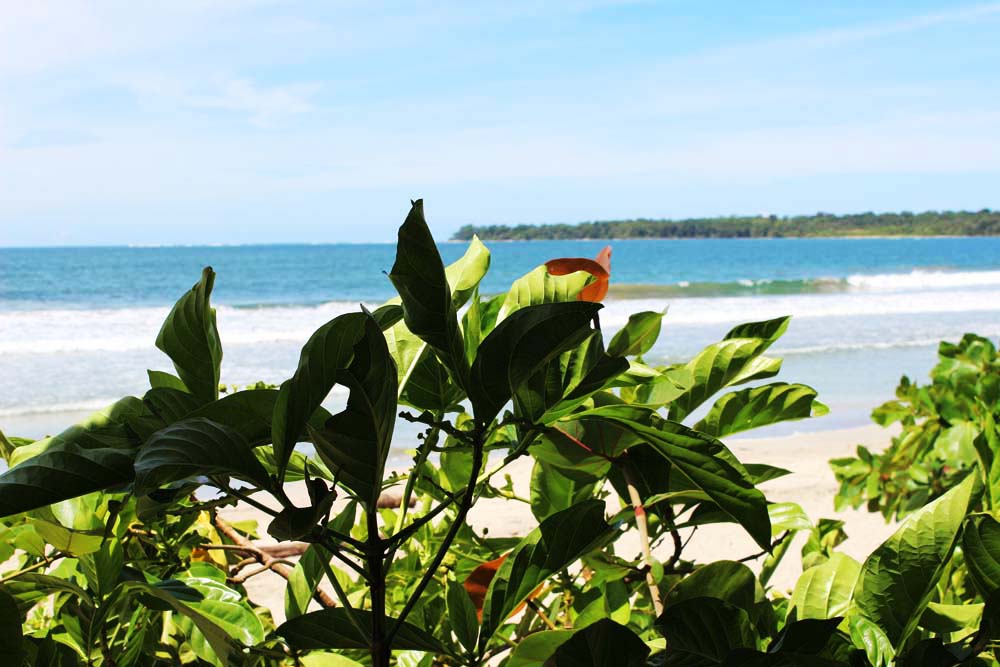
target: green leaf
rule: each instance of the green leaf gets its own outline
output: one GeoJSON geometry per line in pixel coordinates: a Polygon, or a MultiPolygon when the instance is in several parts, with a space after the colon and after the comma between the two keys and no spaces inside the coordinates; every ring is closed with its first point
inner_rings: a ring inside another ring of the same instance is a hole
{"type": "Polygon", "coordinates": [[[805,570],[797,581],[790,601],[788,615],[788,619],[827,619],[845,615],[848,609],[852,593],[862,566],[848,555],[834,552],[828,560],[805,570]]]}
{"type": "Polygon", "coordinates": [[[186,391],[165,387],[151,388],[143,397],[143,401],[149,408],[151,412],[162,420],[165,425],[173,423],[180,420],[203,404],[203,401],[186,391]]]}
{"type": "Polygon", "coordinates": [[[744,564],[733,561],[716,561],[700,567],[677,583],[668,593],[664,603],[666,608],[687,600],[698,598],[716,598],[749,612],[753,609],[756,593],[756,579],[752,571],[744,564]]]}
{"type": "Polygon", "coordinates": [[[216,275],[210,266],[203,270],[201,280],[178,300],[167,317],[156,339],[156,346],[170,357],[179,376],[188,390],[203,402],[215,400],[218,396],[221,363],[223,354],[216,323],[216,313],[209,303],[216,275]]]}
{"type": "Polygon", "coordinates": [[[531,510],[537,520],[541,521],[555,513],[573,506],[593,497],[599,480],[589,474],[558,468],[537,459],[532,470],[530,485],[531,510]]]}
{"type": "Polygon", "coordinates": [[[145,582],[132,581],[121,584],[125,589],[139,592],[169,606],[174,612],[189,619],[193,626],[197,628],[212,651],[214,656],[224,667],[241,664],[242,652],[235,639],[224,629],[185,602],[181,601],[165,590],[145,582]]]}
{"type": "Polygon", "coordinates": [[[21,665],[26,655],[22,630],[22,624],[23,620],[15,598],[4,586],[0,584],[0,663],[14,667],[21,665]]]}
{"type": "Polygon", "coordinates": [[[863,649],[873,667],[887,667],[891,664],[895,654],[892,642],[883,630],[874,622],[861,615],[853,615],[848,617],[848,621],[851,638],[855,644],[863,649]]]}
{"type": "Polygon", "coordinates": [[[501,624],[534,589],[552,574],[568,566],[594,549],[599,542],[613,534],[613,529],[604,521],[604,502],[591,500],[551,515],[519,542],[501,565],[491,583],[484,602],[479,643],[482,649],[501,624]]]}
{"type": "Polygon", "coordinates": [[[385,339],[373,318],[366,316],[364,334],[355,346],[350,364],[337,374],[337,382],[351,391],[345,409],[331,417],[321,430],[309,428],[318,454],[341,484],[355,492],[369,507],[374,508],[380,493],[385,463],[390,449],[395,422],[397,393],[395,364],[389,354],[385,339]]]}
{"type": "Polygon", "coordinates": [[[537,423],[550,423],[570,413],[595,393],[609,387],[617,377],[628,370],[628,362],[624,358],[609,356],[604,350],[601,331],[593,331],[584,342],[554,358],[544,365],[513,393],[518,415],[537,423]]]}
{"type": "Polygon", "coordinates": [[[312,601],[314,592],[324,577],[324,561],[328,563],[331,555],[320,546],[312,543],[298,560],[288,579],[288,584],[285,589],[285,599],[284,606],[286,618],[291,619],[307,613],[308,607],[312,601]]]}
{"type": "Polygon", "coordinates": [[[465,396],[464,391],[453,382],[447,370],[431,350],[425,347],[422,355],[413,365],[412,370],[400,395],[400,402],[433,413],[442,413],[454,409],[465,396]]]}
{"type": "Polygon", "coordinates": [[[545,265],[541,265],[515,281],[508,292],[500,308],[497,318],[498,324],[515,312],[524,307],[543,304],[575,301],[583,288],[593,279],[587,271],[579,271],[561,276],[550,276],[545,265]]]}
{"type": "MultiPolygon", "coordinates": [[[[296,650],[325,649],[369,649],[371,642],[370,630],[372,623],[372,611],[357,609],[353,611],[365,633],[360,632],[350,620],[348,610],[341,608],[328,608],[302,615],[285,622],[274,631],[296,650]]],[[[405,621],[394,636],[393,649],[400,650],[414,649],[436,653],[447,653],[443,646],[426,631],[405,621]]],[[[386,629],[394,627],[395,619],[386,618],[386,629]]]]}
{"type": "MultiPolygon", "coordinates": [[[[215,633],[217,629],[244,645],[253,646],[263,641],[265,633],[260,620],[247,602],[238,591],[229,588],[222,583],[206,577],[187,576],[180,578],[180,582],[201,594],[201,599],[185,603],[188,608],[201,615],[212,624],[211,634],[215,633]]],[[[202,659],[211,662],[214,657],[214,637],[210,638],[196,621],[193,615],[180,611],[182,618],[176,621],[179,628],[188,636],[193,650],[202,659]]]]}
{"type": "Polygon", "coordinates": [[[367,321],[371,318],[363,313],[350,313],[336,317],[318,329],[303,346],[295,375],[281,385],[274,407],[272,426],[272,440],[281,478],[293,450],[313,416],[338,380],[338,378],[354,361],[355,347],[365,335],[367,321]]]}
{"type": "Polygon", "coordinates": [[[988,599],[1000,590],[1000,522],[987,514],[977,514],[967,518],[962,539],[962,550],[969,573],[977,589],[984,599],[988,599]]]}
{"type": "Polygon", "coordinates": [[[795,420],[824,415],[829,411],[825,405],[815,400],[816,391],[810,387],[799,384],[774,383],[728,393],[718,399],[703,419],[695,425],[695,429],[720,438],[730,434],[784,421],[795,420]]]}
{"type": "Polygon", "coordinates": [[[455,307],[459,308],[469,301],[477,289],[490,267],[491,256],[487,247],[480,241],[478,237],[474,235],[462,257],[446,267],[445,273],[455,307]]]}
{"type": "Polygon", "coordinates": [[[483,341],[472,367],[469,394],[477,421],[482,424],[489,423],[522,385],[543,366],[564,352],[581,343],[591,333],[591,322],[601,308],[600,304],[584,302],[546,304],[520,309],[498,325],[483,341]]]}
{"type": "Polygon", "coordinates": [[[465,649],[471,653],[476,649],[479,630],[479,626],[476,609],[470,596],[463,585],[455,580],[449,579],[448,583],[446,600],[447,604],[448,620],[453,631],[465,649]]]}
{"type": "Polygon", "coordinates": [[[943,569],[950,558],[970,502],[976,476],[971,474],[959,485],[908,517],[894,534],[868,557],[863,566],[853,593],[852,613],[866,619],[882,630],[897,653],[915,628],[934,591],[943,569]]]}
{"type": "Polygon", "coordinates": [[[789,318],[785,317],[767,321],[740,325],[729,332],[723,341],[707,347],[686,364],[686,369],[691,374],[692,384],[670,404],[669,418],[678,422],[683,419],[714,394],[724,387],[775,375],[780,369],[781,361],[759,356],[786,330],[789,318]]]}
{"type": "MultiPolygon", "coordinates": [[[[431,347],[449,370],[460,387],[468,388],[469,368],[464,349],[464,341],[458,323],[457,311],[446,271],[438,250],[424,217],[422,200],[416,200],[399,230],[396,257],[389,276],[400,296],[404,313],[404,321],[407,329],[431,347]]],[[[480,260],[472,259],[467,266],[453,271],[467,288],[480,260]]]]}
{"type": "Polygon", "coordinates": [[[666,664],[696,667],[719,664],[732,650],[740,648],[755,648],[756,642],[750,618],[745,610],[716,598],[703,597],[688,599],[668,607],[655,623],[667,640],[666,655],[666,664]]]}
{"type": "Polygon", "coordinates": [[[140,451],[135,460],[136,494],[145,494],[165,484],[192,477],[220,474],[233,474],[265,487],[269,485],[267,473],[255,456],[250,445],[240,433],[230,428],[204,418],[190,418],[176,423],[154,434],[140,451]]]}
{"type": "Polygon", "coordinates": [[[581,414],[589,418],[601,418],[615,422],[641,438],[672,464],[674,470],[682,474],[693,487],[705,493],[725,515],[743,526],[755,541],[763,548],[769,550],[771,542],[771,528],[765,497],[754,485],[753,480],[723,445],[715,439],[674,422],[661,420],[655,427],[621,417],[616,405],[606,408],[598,408],[581,414]]]}
{"type": "Polygon", "coordinates": [[[546,667],[644,667],[650,649],[636,634],[626,627],[608,619],[602,619],[574,633],[571,638],[560,645],[549,660],[544,663],[546,667]]]}
{"type": "Polygon", "coordinates": [[[650,350],[660,334],[661,326],[665,312],[649,311],[644,311],[630,315],[627,323],[612,339],[608,347],[608,353],[613,356],[641,356],[650,350]]]}
{"type": "Polygon", "coordinates": [[[553,655],[558,648],[572,637],[574,633],[572,630],[545,630],[527,636],[520,640],[511,655],[506,667],[543,667],[546,660],[553,655]]]}
{"type": "Polygon", "coordinates": [[[39,601],[51,595],[64,593],[88,606],[93,606],[94,602],[90,594],[72,581],[56,576],[31,572],[19,576],[4,583],[5,590],[16,600],[19,611],[23,614],[32,608],[39,601]]]}
{"type": "Polygon", "coordinates": [[[941,634],[960,632],[979,626],[982,620],[985,604],[945,604],[929,602],[920,619],[919,627],[941,634]]]}
{"type": "Polygon", "coordinates": [[[66,429],[57,435],[17,447],[10,456],[9,464],[12,468],[35,456],[52,449],[58,449],[64,445],[71,444],[82,449],[105,448],[131,449],[139,445],[140,441],[128,426],[126,421],[147,412],[140,399],[130,396],[121,399],[109,406],[90,415],[82,421],[66,429]]]}
{"type": "Polygon", "coordinates": [[[147,374],[151,388],[170,388],[185,392],[188,392],[188,389],[180,378],[166,372],[154,370],[147,370],[147,374]]]}
{"type": "MultiPolygon", "coordinates": [[[[191,418],[202,417],[230,428],[240,433],[253,448],[271,442],[273,413],[279,392],[274,389],[249,389],[228,394],[213,402],[196,409],[187,416],[191,418]]],[[[320,424],[324,415],[316,412],[313,423],[320,424]]]]}
{"type": "Polygon", "coordinates": [[[4,472],[0,477],[0,516],[9,516],[96,491],[124,485],[133,480],[133,451],[114,448],[83,448],[74,444],[66,443],[51,448],[4,472]]]}

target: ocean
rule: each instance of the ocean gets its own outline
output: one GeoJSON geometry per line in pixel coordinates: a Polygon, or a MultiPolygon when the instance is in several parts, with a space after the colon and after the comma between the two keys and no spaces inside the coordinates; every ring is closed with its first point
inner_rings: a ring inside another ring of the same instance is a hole
{"type": "MultiPolygon", "coordinates": [[[[609,337],[635,311],[667,309],[663,332],[648,361],[683,361],[739,323],[792,314],[789,331],[772,351],[786,360],[778,379],[811,384],[832,410],[827,417],[771,427],[759,433],[766,436],[868,424],[871,409],[891,397],[901,374],[923,379],[935,361],[936,342],[971,331],[996,339],[1000,336],[1000,238],[744,239],[612,241],[612,289],[600,320],[609,337]]],[[[147,368],[170,370],[169,360],[152,345],[160,325],[173,302],[198,279],[202,266],[212,265],[218,274],[214,296],[224,351],[224,383],[280,382],[293,372],[301,346],[313,330],[336,315],[358,308],[359,303],[376,306],[394,294],[386,274],[395,257],[393,244],[332,244],[199,247],[0,248],[0,429],[10,434],[36,438],[59,429],[121,396],[144,391],[147,368]]],[[[489,242],[493,266],[481,289],[489,294],[503,291],[516,278],[551,257],[595,256],[607,241],[489,242]]],[[[461,255],[465,244],[444,242],[440,249],[447,263],[461,255]]],[[[401,429],[398,448],[412,447],[411,429],[401,429]]]]}

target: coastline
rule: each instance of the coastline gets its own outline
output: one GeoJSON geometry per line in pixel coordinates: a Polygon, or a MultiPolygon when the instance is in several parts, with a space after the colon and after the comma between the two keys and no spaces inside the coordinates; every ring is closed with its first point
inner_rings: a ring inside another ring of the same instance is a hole
{"type": "MultiPolygon", "coordinates": [[[[837,484],[827,464],[829,459],[853,454],[858,443],[878,452],[889,444],[894,431],[871,424],[866,426],[763,438],[731,438],[726,442],[739,459],[746,462],[767,463],[791,470],[793,474],[761,484],[761,489],[771,502],[797,502],[813,522],[821,518],[834,518],[844,521],[848,539],[839,550],[861,561],[893,533],[897,525],[886,523],[881,515],[850,509],[834,512],[833,501],[837,484]]],[[[478,533],[488,529],[490,536],[523,536],[537,524],[528,506],[518,501],[495,498],[480,500],[469,514],[469,522],[478,533]]],[[[731,523],[700,527],[684,552],[699,562],[740,558],[760,550],[738,526],[731,523]]],[[[276,574],[268,572],[245,582],[251,601],[269,607],[277,621],[284,617],[284,581],[276,574]]],[[[799,551],[807,536],[799,534],[771,580],[774,592],[788,594],[801,572],[799,551]]],[[[276,543],[265,531],[270,517],[255,508],[242,503],[219,512],[229,522],[256,521],[261,544],[276,543]]],[[[504,474],[510,474],[517,496],[528,497],[532,460],[525,456],[498,473],[500,483],[504,474]]],[[[301,506],[308,502],[304,483],[286,486],[293,501],[301,506]]],[[[619,542],[621,553],[639,550],[638,542],[630,535],[619,542]]],[[[664,544],[653,553],[662,560],[669,558],[671,547],[664,544]]],[[[617,496],[608,499],[609,512],[618,511],[617,496]]],[[[762,558],[748,563],[755,570],[759,569],[762,558]]]]}

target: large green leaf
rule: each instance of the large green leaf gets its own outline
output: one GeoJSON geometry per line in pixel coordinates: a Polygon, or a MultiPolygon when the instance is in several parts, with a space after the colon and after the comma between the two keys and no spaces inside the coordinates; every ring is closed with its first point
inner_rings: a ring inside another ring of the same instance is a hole
{"type": "Polygon", "coordinates": [[[642,439],[670,462],[674,470],[683,475],[693,488],[703,492],[731,519],[741,524],[761,547],[770,550],[771,530],[765,497],[755,486],[751,476],[719,441],[675,422],[660,420],[653,426],[622,416],[627,413],[617,406],[609,406],[581,413],[582,417],[588,419],[605,419],[616,423],[642,439]]]}
{"type": "Polygon", "coordinates": [[[613,529],[604,521],[604,502],[591,500],[551,515],[518,543],[501,565],[491,583],[484,602],[479,643],[482,648],[501,624],[534,589],[552,574],[570,565],[596,547],[599,542],[613,534],[613,529]]]}
{"type": "Polygon", "coordinates": [[[141,442],[127,424],[128,420],[143,414],[147,411],[140,399],[130,396],[121,399],[109,406],[90,415],[82,421],[53,436],[14,448],[8,463],[14,467],[35,456],[51,449],[56,449],[68,443],[84,449],[99,448],[134,448],[141,442]]]}
{"type": "Polygon", "coordinates": [[[805,570],[797,581],[790,601],[788,615],[788,619],[827,619],[845,615],[848,609],[852,593],[862,566],[848,555],[834,552],[828,560],[805,570]]]}
{"type": "MultiPolygon", "coordinates": [[[[184,603],[213,624],[212,634],[218,628],[243,645],[253,646],[263,641],[265,634],[261,621],[240,593],[209,577],[186,576],[179,579],[181,583],[200,593],[200,599],[184,603]]],[[[189,641],[195,653],[204,660],[211,661],[214,656],[214,639],[205,634],[192,615],[180,611],[182,617],[176,620],[178,627],[189,637],[189,641]]]]}
{"type": "Polygon", "coordinates": [[[396,368],[387,348],[386,342],[375,320],[369,317],[365,321],[364,334],[355,346],[351,363],[337,374],[337,382],[351,391],[345,409],[330,418],[322,430],[310,429],[317,452],[339,481],[358,495],[360,499],[373,508],[380,493],[385,463],[390,449],[396,414],[396,368]]]}
{"type": "Polygon", "coordinates": [[[546,364],[564,352],[581,343],[592,332],[591,323],[601,306],[587,301],[545,304],[520,309],[499,324],[483,341],[472,367],[469,394],[477,421],[483,424],[489,423],[522,385],[546,364]]]}
{"type": "MultiPolygon", "coordinates": [[[[434,361],[433,369],[419,368],[420,372],[444,370],[435,355],[427,352],[427,344],[407,328],[405,322],[400,322],[385,330],[388,347],[397,365],[398,390],[402,401],[423,409],[435,409],[421,404],[423,396],[419,389],[409,396],[411,376],[418,372],[418,368],[428,364],[428,358],[434,361]]],[[[490,261],[489,251],[475,237],[461,258],[445,268],[445,276],[451,291],[451,298],[456,311],[475,295],[477,286],[487,272],[490,261]]],[[[470,307],[469,313],[479,314],[478,297],[470,307]]],[[[456,391],[455,385],[449,382],[444,392],[456,391]]],[[[418,382],[423,385],[427,384],[426,377],[418,382]]],[[[399,302],[398,298],[389,302],[399,302]]],[[[467,339],[470,332],[465,332],[467,339]]]]}
{"type": "Polygon", "coordinates": [[[284,606],[286,618],[291,619],[307,613],[308,607],[313,599],[313,595],[325,575],[324,562],[329,563],[330,555],[324,548],[313,543],[306,550],[296,563],[294,568],[288,579],[288,584],[285,589],[285,599],[284,606]]]}
{"type": "Polygon", "coordinates": [[[167,387],[155,387],[146,392],[142,401],[147,405],[152,413],[163,421],[165,425],[178,421],[186,416],[203,404],[203,400],[184,390],[167,387]]]}
{"type": "Polygon", "coordinates": [[[608,347],[608,353],[613,356],[641,356],[650,350],[660,334],[664,312],[652,311],[644,311],[630,315],[626,325],[614,335],[608,347]]]}
{"type": "Polygon", "coordinates": [[[163,588],[143,582],[133,581],[122,584],[126,589],[141,593],[140,599],[146,596],[166,605],[174,612],[188,619],[201,634],[205,642],[211,649],[214,657],[225,667],[242,664],[242,652],[234,637],[227,631],[201,613],[190,606],[188,602],[182,601],[163,588]]]}
{"type": "Polygon", "coordinates": [[[514,397],[519,415],[536,423],[550,423],[562,416],[569,414],[596,392],[609,387],[617,377],[629,369],[628,361],[622,357],[610,356],[605,352],[601,332],[594,330],[584,342],[554,358],[544,365],[515,391],[514,397]]]}
{"type": "Polygon", "coordinates": [[[556,467],[541,460],[536,460],[532,470],[530,485],[530,498],[532,514],[540,521],[557,512],[573,506],[593,497],[599,479],[591,475],[574,471],[570,469],[556,467]]]}
{"type": "Polygon", "coordinates": [[[187,417],[202,417],[236,430],[254,447],[271,442],[274,408],[279,392],[274,389],[248,389],[228,394],[191,412],[187,417]]]}
{"type": "Polygon", "coordinates": [[[92,606],[94,602],[89,593],[72,581],[52,575],[29,572],[9,580],[3,584],[6,590],[15,599],[20,613],[24,614],[34,606],[39,601],[51,595],[64,593],[88,606],[92,606]]]}
{"type": "Polygon", "coordinates": [[[988,599],[1000,590],[1000,522],[988,514],[977,514],[967,518],[962,539],[962,549],[967,567],[976,587],[984,599],[988,599]]]}
{"type": "Polygon", "coordinates": [[[127,484],[133,480],[133,459],[135,452],[131,450],[112,448],[84,448],[71,443],[64,443],[53,447],[4,472],[0,477],[0,516],[9,516],[89,493],[127,484]]]}
{"type": "MultiPolygon", "coordinates": [[[[302,615],[287,621],[278,627],[275,632],[287,641],[289,645],[298,650],[323,649],[369,649],[371,642],[372,611],[356,609],[352,612],[341,608],[327,608],[302,615]],[[364,632],[360,631],[351,621],[349,616],[353,612],[364,632]]],[[[440,643],[426,631],[405,621],[394,636],[393,649],[400,650],[412,649],[437,653],[447,653],[440,643]]],[[[391,618],[386,618],[386,629],[392,628],[396,621],[391,618]]]]}
{"type": "Polygon", "coordinates": [[[720,664],[731,651],[741,648],[755,648],[756,642],[750,618],[745,610],[713,597],[689,598],[667,608],[657,621],[657,626],[667,639],[666,664],[687,667],[700,667],[720,664]]]}
{"type": "Polygon", "coordinates": [[[816,391],[804,384],[772,383],[767,385],[740,390],[726,394],[719,398],[702,420],[695,425],[695,429],[720,438],[730,434],[760,427],[779,422],[821,416],[828,412],[828,408],[816,400],[816,391]]]}
{"type": "Polygon", "coordinates": [[[544,667],[545,661],[554,654],[559,647],[573,636],[574,632],[570,630],[545,630],[526,636],[518,642],[511,655],[506,667],[544,667]]]}
{"type": "Polygon", "coordinates": [[[443,413],[452,409],[465,397],[464,391],[453,382],[448,371],[433,352],[425,346],[423,352],[412,366],[411,372],[406,379],[406,385],[400,393],[400,402],[433,413],[443,413]]]}
{"type": "Polygon", "coordinates": [[[707,347],[685,365],[692,376],[692,384],[670,404],[670,419],[678,421],[683,419],[709,398],[724,387],[775,375],[780,369],[780,361],[759,356],[786,330],[789,317],[741,325],[731,330],[723,340],[707,347]]]}
{"type": "Polygon", "coordinates": [[[309,422],[340,376],[354,361],[355,347],[365,334],[369,316],[363,313],[348,313],[335,318],[318,329],[309,339],[303,347],[295,374],[281,385],[274,407],[272,426],[272,439],[279,470],[283,473],[295,445],[301,438],[309,422]]]}
{"type": "Polygon", "coordinates": [[[560,645],[545,663],[545,667],[645,667],[650,648],[634,632],[610,619],[602,619],[573,634],[571,638],[560,645]]]}
{"type": "Polygon", "coordinates": [[[568,302],[576,300],[580,292],[593,278],[587,271],[578,271],[570,274],[559,276],[550,275],[546,266],[541,265],[515,281],[508,292],[500,308],[497,318],[498,324],[521,308],[534,305],[561,302],[568,302]]]}
{"type": "MultiPolygon", "coordinates": [[[[400,296],[407,329],[434,349],[460,386],[467,389],[469,369],[455,304],[444,265],[424,217],[422,200],[416,200],[407,217],[399,229],[396,258],[389,275],[400,296]]],[[[465,275],[465,269],[456,271],[464,284],[474,281],[465,275]]],[[[469,274],[473,277],[476,271],[470,267],[469,274]]]]}
{"type": "Polygon", "coordinates": [[[156,339],[156,346],[170,357],[180,378],[190,392],[204,402],[215,400],[218,396],[221,363],[223,354],[216,323],[216,313],[209,303],[216,273],[209,266],[203,270],[201,280],[178,300],[166,318],[156,339]]]}
{"type": "Polygon", "coordinates": [[[756,591],[756,580],[752,571],[742,563],[731,561],[716,561],[700,567],[675,585],[668,593],[665,600],[666,608],[690,599],[711,597],[718,599],[750,612],[754,606],[756,591]]]}
{"type": "Polygon", "coordinates": [[[165,484],[192,477],[220,474],[232,474],[264,486],[269,484],[267,473],[257,459],[245,437],[234,429],[201,417],[182,420],[165,428],[153,435],[139,452],[135,460],[135,485],[137,494],[145,494],[165,484]]]}
{"type": "Polygon", "coordinates": [[[950,558],[970,502],[976,476],[970,475],[961,484],[908,517],[894,534],[868,557],[863,565],[853,593],[851,611],[854,615],[866,619],[881,629],[897,653],[915,628],[934,591],[943,569],[950,558]]]}

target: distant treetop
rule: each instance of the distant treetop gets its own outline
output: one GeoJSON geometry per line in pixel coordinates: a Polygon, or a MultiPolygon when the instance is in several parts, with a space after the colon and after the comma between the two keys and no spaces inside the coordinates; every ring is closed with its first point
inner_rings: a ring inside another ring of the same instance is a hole
{"type": "Polygon", "coordinates": [[[573,224],[466,225],[453,234],[453,240],[468,240],[477,234],[481,239],[504,240],[525,240],[671,238],[770,238],[793,237],[890,236],[985,236],[1000,235],[1000,212],[984,209],[979,211],[928,211],[920,213],[867,213],[836,215],[822,212],[806,216],[740,216],[671,220],[640,219],[584,222],[573,224]]]}

